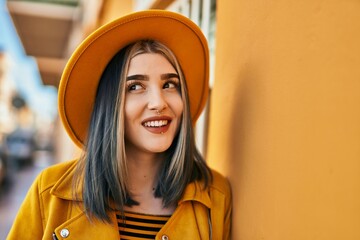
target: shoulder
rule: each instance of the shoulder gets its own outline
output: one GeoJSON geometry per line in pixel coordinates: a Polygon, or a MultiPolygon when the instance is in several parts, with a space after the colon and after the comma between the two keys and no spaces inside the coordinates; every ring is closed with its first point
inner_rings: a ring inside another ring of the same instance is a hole
{"type": "Polygon", "coordinates": [[[73,173],[74,168],[76,167],[77,161],[78,160],[70,160],[72,161],[68,161],[56,164],[47,168],[40,173],[37,179],[37,182],[39,189],[40,192],[48,189],[54,186],[58,181],[71,173],[73,173]]]}
{"type": "Polygon", "coordinates": [[[213,179],[210,185],[210,189],[214,190],[223,194],[228,197],[230,197],[231,193],[231,189],[230,184],[227,178],[226,178],[221,174],[215,170],[211,169],[211,174],[212,172],[213,179]]]}
{"type": "Polygon", "coordinates": [[[214,239],[231,239],[230,235],[231,229],[232,204],[232,198],[230,184],[228,180],[221,174],[214,170],[212,170],[213,180],[210,186],[210,191],[211,207],[211,211],[212,232],[214,239]]]}

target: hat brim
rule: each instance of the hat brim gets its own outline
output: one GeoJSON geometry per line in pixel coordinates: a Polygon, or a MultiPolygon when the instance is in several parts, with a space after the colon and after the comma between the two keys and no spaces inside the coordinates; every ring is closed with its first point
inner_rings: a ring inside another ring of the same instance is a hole
{"type": "Polygon", "coordinates": [[[198,26],[187,18],[177,13],[161,10],[148,10],[127,15],[101,27],[84,40],[74,52],[64,69],[59,88],[58,103],[60,117],[65,128],[70,137],[77,146],[82,147],[86,138],[98,86],[102,73],[109,62],[116,53],[129,44],[144,39],[151,39],[159,41],[171,49],[177,58],[182,69],[185,77],[188,89],[192,121],[194,124],[205,106],[208,95],[209,61],[207,41],[198,26]]]}

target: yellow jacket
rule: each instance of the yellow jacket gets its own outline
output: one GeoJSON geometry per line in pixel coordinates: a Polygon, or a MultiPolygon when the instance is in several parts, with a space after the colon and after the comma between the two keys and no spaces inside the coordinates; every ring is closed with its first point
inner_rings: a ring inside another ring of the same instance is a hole
{"type": "MultiPolygon", "coordinates": [[[[97,220],[89,221],[81,207],[81,201],[79,205],[74,201],[71,188],[72,184],[72,178],[77,161],[70,161],[53,166],[42,172],[37,178],[30,189],[20,209],[8,236],[7,240],[24,240],[28,239],[35,240],[53,240],[51,239],[80,240],[100,239],[103,240],[120,239],[115,212],[110,214],[113,224],[108,224],[97,220]]],[[[208,191],[202,191],[201,185],[197,182],[189,184],[185,190],[184,194],[172,216],[156,236],[156,239],[161,240],[167,239],[172,240],[185,240],[209,239],[210,233],[213,240],[230,239],[231,217],[231,198],[230,187],[226,179],[213,170],[214,179],[208,191]],[[209,218],[209,211],[212,216],[209,218]],[[211,227],[208,226],[211,221],[211,227]]]]}

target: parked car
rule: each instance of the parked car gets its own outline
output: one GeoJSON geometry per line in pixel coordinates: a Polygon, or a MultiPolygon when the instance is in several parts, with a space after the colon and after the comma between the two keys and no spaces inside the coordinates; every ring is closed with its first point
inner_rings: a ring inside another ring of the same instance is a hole
{"type": "Polygon", "coordinates": [[[7,174],[7,168],[6,161],[2,154],[1,153],[0,151],[0,189],[3,184],[6,178],[7,174]]]}
{"type": "Polygon", "coordinates": [[[4,146],[4,151],[9,165],[16,167],[16,168],[25,165],[31,164],[33,160],[33,154],[36,148],[36,145],[34,139],[34,131],[30,129],[18,128],[9,134],[5,137],[4,146]]]}
{"type": "Polygon", "coordinates": [[[10,175],[6,158],[1,143],[0,144],[0,197],[4,194],[9,187],[10,185],[10,178],[9,180],[10,175]]]}

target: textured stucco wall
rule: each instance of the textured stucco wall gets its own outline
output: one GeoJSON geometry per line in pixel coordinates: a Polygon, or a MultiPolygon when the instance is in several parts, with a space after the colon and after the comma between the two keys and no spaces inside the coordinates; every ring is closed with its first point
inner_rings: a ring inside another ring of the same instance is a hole
{"type": "Polygon", "coordinates": [[[270,1],[256,0],[242,0],[236,1],[222,0],[217,2],[217,26],[215,82],[211,100],[209,142],[207,155],[210,165],[228,176],[232,184],[234,203],[233,239],[250,240],[262,239],[273,240],[303,240],[307,239],[336,240],[360,240],[360,1],[352,0],[313,0],[309,1],[287,0],[270,1]]]}

